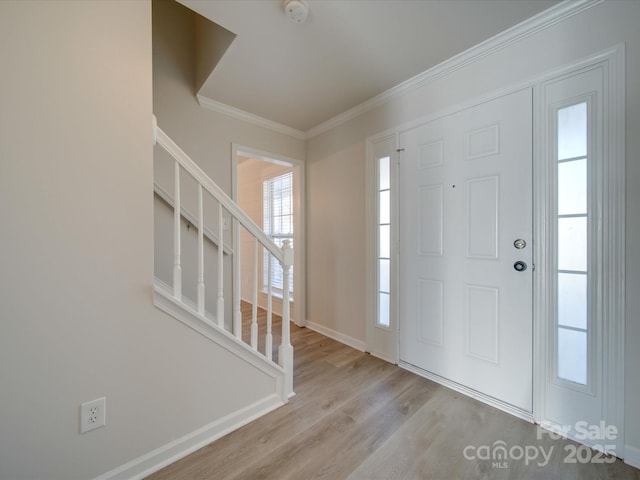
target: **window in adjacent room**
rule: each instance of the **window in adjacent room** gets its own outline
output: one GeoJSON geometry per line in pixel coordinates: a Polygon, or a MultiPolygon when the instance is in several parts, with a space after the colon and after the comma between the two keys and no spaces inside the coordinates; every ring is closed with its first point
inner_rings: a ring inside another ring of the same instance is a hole
{"type": "MultiPolygon", "coordinates": [[[[282,247],[284,240],[288,240],[293,247],[293,172],[288,173],[268,179],[263,182],[263,212],[264,230],[277,246],[282,247]]],[[[271,284],[274,291],[282,293],[284,285],[282,269],[277,260],[265,250],[263,258],[263,283],[266,290],[269,279],[269,271],[271,275],[271,284]]],[[[289,271],[289,293],[293,294],[293,266],[289,271]]]]}

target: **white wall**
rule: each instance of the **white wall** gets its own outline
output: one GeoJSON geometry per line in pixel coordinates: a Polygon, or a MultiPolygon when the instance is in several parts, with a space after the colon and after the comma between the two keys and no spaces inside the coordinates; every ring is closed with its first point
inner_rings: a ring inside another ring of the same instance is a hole
{"type": "MultiPolygon", "coordinates": [[[[153,307],[151,290],[153,271],[153,182],[151,132],[152,98],[151,4],[147,1],[5,1],[0,1],[0,59],[2,66],[0,94],[0,328],[0,478],[10,480],[68,480],[93,478],[258,400],[275,389],[272,380],[153,307]],[[79,404],[103,396],[107,397],[107,426],[79,435],[79,404]]],[[[229,183],[228,162],[221,162],[225,182],[229,183]]],[[[205,135],[215,136],[213,127],[205,135]]]]}
{"type": "Polygon", "coordinates": [[[627,293],[626,422],[627,444],[636,449],[640,448],[640,411],[637,406],[640,395],[640,351],[636,346],[640,337],[640,252],[634,247],[640,243],[640,191],[637,187],[640,181],[640,137],[637,132],[640,121],[640,30],[640,1],[617,0],[604,2],[582,13],[494,53],[443,77],[434,80],[307,142],[308,235],[307,254],[308,288],[307,319],[360,340],[365,341],[365,293],[364,289],[365,257],[365,139],[369,136],[485,94],[532,78],[621,43],[626,43],[627,126],[626,134],[627,166],[627,293]]]}
{"type": "Polygon", "coordinates": [[[363,131],[353,130],[349,124],[333,132],[308,142],[307,159],[307,320],[355,339],[364,342],[366,329],[365,316],[365,225],[366,213],[365,184],[365,135],[363,131]]]}

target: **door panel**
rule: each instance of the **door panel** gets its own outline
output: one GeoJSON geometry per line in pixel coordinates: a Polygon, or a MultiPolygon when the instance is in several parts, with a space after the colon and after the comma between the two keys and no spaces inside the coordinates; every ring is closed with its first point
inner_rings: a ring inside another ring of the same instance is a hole
{"type": "Polygon", "coordinates": [[[400,163],[399,186],[400,255],[399,302],[402,325],[400,332],[400,357],[402,361],[507,403],[526,412],[532,411],[532,107],[532,91],[526,89],[438,119],[401,133],[399,145],[404,149],[400,163]],[[514,264],[519,260],[530,267],[523,271],[515,271],[514,264]],[[515,239],[523,239],[527,245],[520,250],[514,247],[515,239]]]}

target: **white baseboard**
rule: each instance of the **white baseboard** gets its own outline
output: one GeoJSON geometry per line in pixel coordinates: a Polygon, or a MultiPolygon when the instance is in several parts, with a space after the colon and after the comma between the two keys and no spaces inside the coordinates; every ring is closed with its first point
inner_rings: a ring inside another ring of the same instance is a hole
{"type": "Polygon", "coordinates": [[[534,424],[532,412],[528,412],[519,408],[477,391],[415,366],[401,361],[399,364],[400,367],[418,375],[433,381],[460,393],[480,401],[486,404],[534,424]]]}
{"type": "Polygon", "coordinates": [[[95,480],[140,480],[218,439],[279,407],[284,404],[276,393],[267,397],[207,425],[129,462],[94,479],[95,480]]]}
{"type": "Polygon", "coordinates": [[[634,447],[629,445],[625,445],[625,451],[624,462],[629,465],[636,468],[640,469],[640,448],[634,447]]]}
{"type": "Polygon", "coordinates": [[[305,326],[310,329],[325,336],[351,347],[357,350],[365,352],[365,342],[361,341],[350,336],[324,326],[311,321],[307,320],[305,326]]]}

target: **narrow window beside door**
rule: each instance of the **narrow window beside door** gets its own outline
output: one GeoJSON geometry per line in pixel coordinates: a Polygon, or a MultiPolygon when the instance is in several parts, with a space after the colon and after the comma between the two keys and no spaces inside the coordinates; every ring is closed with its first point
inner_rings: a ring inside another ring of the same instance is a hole
{"type": "Polygon", "coordinates": [[[390,258],[391,248],[391,224],[390,175],[390,157],[386,156],[378,159],[377,169],[378,173],[377,177],[378,203],[378,230],[377,241],[378,275],[377,290],[378,302],[377,325],[386,327],[390,327],[390,296],[391,274],[391,262],[390,258]]]}
{"type": "Polygon", "coordinates": [[[557,249],[557,306],[557,374],[558,378],[586,386],[588,377],[589,314],[588,229],[589,219],[588,196],[588,106],[587,101],[557,109],[556,123],[557,157],[557,249]]]}

